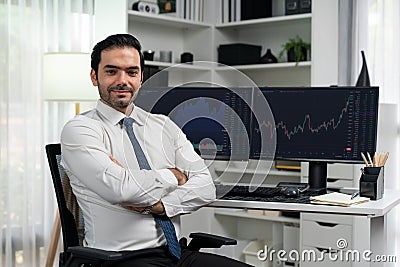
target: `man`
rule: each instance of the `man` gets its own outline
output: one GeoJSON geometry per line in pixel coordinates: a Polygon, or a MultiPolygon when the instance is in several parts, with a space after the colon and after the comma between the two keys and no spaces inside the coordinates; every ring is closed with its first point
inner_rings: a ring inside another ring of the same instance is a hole
{"type": "Polygon", "coordinates": [[[139,41],[129,34],[118,34],[107,37],[93,48],[90,75],[93,85],[98,87],[100,98],[95,109],[77,116],[66,124],[61,135],[62,163],[70,177],[71,185],[83,212],[85,224],[85,245],[101,249],[122,251],[148,251],[143,256],[119,263],[115,266],[204,266],[208,264],[215,266],[248,266],[242,263],[220,256],[184,250],[177,256],[172,251],[169,239],[167,244],[166,235],[157,218],[166,218],[174,223],[176,234],[179,235],[179,215],[192,212],[215,200],[215,188],[210,174],[203,161],[195,152],[191,144],[180,129],[166,116],[150,114],[132,104],[143,80],[143,70],[144,62],[139,41]]]}

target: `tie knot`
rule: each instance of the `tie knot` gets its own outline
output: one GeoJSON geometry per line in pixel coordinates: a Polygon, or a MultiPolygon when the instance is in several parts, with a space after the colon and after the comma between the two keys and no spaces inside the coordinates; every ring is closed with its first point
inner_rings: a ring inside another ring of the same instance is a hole
{"type": "Polygon", "coordinates": [[[130,117],[124,117],[126,118],[122,119],[123,124],[127,127],[130,126],[128,127],[132,127],[132,126],[134,119],[130,117]]]}

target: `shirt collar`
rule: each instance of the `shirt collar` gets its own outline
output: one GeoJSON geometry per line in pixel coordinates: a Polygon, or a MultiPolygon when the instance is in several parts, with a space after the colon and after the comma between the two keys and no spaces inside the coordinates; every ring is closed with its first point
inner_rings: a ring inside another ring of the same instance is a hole
{"type": "MultiPolygon", "coordinates": [[[[98,100],[96,108],[106,119],[110,121],[112,125],[117,125],[122,119],[126,117],[125,114],[124,114],[109,106],[102,102],[102,101],[98,100]]],[[[143,118],[143,110],[135,106],[132,112],[129,117],[133,118],[135,122],[136,122],[140,125],[144,125],[143,118]]]]}

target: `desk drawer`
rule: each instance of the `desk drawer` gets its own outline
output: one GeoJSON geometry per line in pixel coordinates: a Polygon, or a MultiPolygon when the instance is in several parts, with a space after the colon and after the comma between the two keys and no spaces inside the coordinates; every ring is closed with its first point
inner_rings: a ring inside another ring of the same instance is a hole
{"type": "Polygon", "coordinates": [[[304,246],[302,252],[303,254],[300,265],[302,267],[322,267],[320,266],[327,267],[351,267],[352,263],[353,262],[340,260],[339,256],[338,259],[333,255],[330,257],[327,251],[327,250],[322,249],[311,246],[304,246]]]}
{"type": "Polygon", "coordinates": [[[314,213],[308,213],[305,212],[301,213],[301,220],[304,221],[314,221],[330,223],[343,224],[349,225],[353,226],[353,216],[349,215],[332,214],[314,213]]]}
{"type": "Polygon", "coordinates": [[[344,242],[346,248],[352,248],[352,220],[351,216],[338,215],[324,214],[303,214],[302,217],[301,225],[302,245],[316,247],[338,249],[338,240],[341,240],[341,246],[344,242]]]}

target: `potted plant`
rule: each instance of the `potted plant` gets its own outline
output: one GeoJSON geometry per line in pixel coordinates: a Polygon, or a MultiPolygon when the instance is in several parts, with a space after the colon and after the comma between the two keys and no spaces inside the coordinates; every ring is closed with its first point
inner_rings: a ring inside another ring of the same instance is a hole
{"type": "Polygon", "coordinates": [[[283,48],[279,55],[279,58],[282,58],[283,55],[286,51],[287,55],[287,61],[290,62],[296,62],[296,66],[298,65],[299,61],[303,61],[307,60],[307,52],[311,50],[311,44],[309,43],[304,42],[302,38],[297,35],[296,36],[295,38],[290,38],[289,41],[282,45],[283,48]]]}

